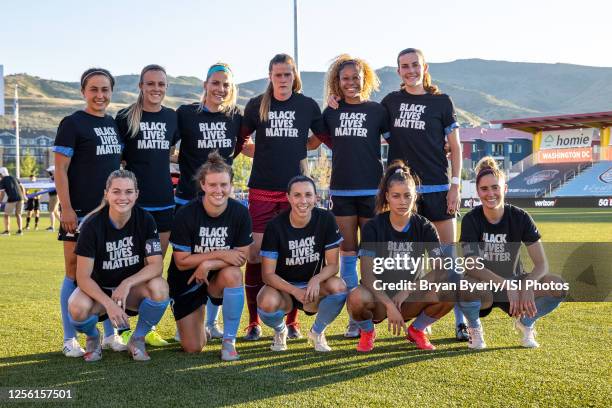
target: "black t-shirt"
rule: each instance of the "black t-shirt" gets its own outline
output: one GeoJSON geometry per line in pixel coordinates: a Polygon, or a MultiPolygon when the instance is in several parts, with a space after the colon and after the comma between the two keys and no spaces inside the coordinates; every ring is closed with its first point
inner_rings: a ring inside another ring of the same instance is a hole
{"type": "Polygon", "coordinates": [[[237,108],[230,113],[212,112],[205,109],[198,112],[199,102],[187,105],[182,105],[177,109],[178,121],[181,143],[179,154],[180,179],[176,191],[176,197],[185,200],[190,200],[195,197],[198,191],[194,177],[200,166],[206,162],[209,154],[214,150],[218,150],[220,154],[231,166],[236,142],[242,123],[242,116],[237,108]]]}
{"type": "Polygon", "coordinates": [[[339,246],[342,239],[334,217],[331,212],[318,208],[313,208],[311,218],[308,224],[302,228],[296,228],[291,225],[289,217],[290,210],[284,211],[268,223],[266,227],[261,247],[261,256],[277,259],[276,270],[277,275],[289,282],[307,282],[325,266],[325,251],[339,246]]]}
{"type": "Polygon", "coordinates": [[[294,93],[287,101],[278,101],[272,97],[268,119],[265,123],[260,121],[259,110],[262,99],[261,95],[250,100],[245,107],[244,120],[244,126],[251,131],[256,131],[255,138],[255,153],[248,187],[276,191],[285,191],[289,180],[295,176],[301,174],[300,161],[307,156],[307,142],[309,129],[316,134],[323,134],[325,130],[320,109],[314,100],[299,93],[294,93]]]}
{"type": "Polygon", "coordinates": [[[7,202],[10,203],[24,200],[23,193],[20,185],[18,181],[15,177],[8,175],[10,176],[3,176],[0,180],[0,190],[4,190],[7,196],[7,202]]]}
{"type": "Polygon", "coordinates": [[[388,160],[389,165],[398,158],[406,161],[419,177],[423,185],[437,185],[448,184],[449,180],[448,169],[448,161],[444,150],[445,138],[458,125],[453,103],[449,96],[444,94],[434,95],[430,94],[418,95],[413,95],[402,90],[389,93],[381,102],[386,108],[389,114],[389,137],[387,141],[389,145],[388,160]]]}
{"type": "Polygon", "coordinates": [[[388,116],[385,107],[375,102],[366,102],[359,104],[349,104],[341,100],[338,109],[326,108],[323,113],[324,122],[333,144],[332,151],[332,171],[330,189],[335,190],[377,190],[382,174],[381,147],[381,135],[387,132],[388,116]]]}
{"type": "Polygon", "coordinates": [[[107,205],[102,210],[87,218],[81,227],[75,251],[77,255],[94,259],[92,278],[102,288],[115,288],[126,278],[139,272],[145,265],[145,258],[151,256],[162,254],[160,241],[154,219],[149,213],[137,206],[132,209],[131,217],[123,228],[116,229],[109,217],[109,209],[107,205]]]}
{"type": "Polygon", "coordinates": [[[119,169],[123,142],[112,116],[107,115],[100,117],[89,114],[84,111],[78,111],[61,120],[54,144],[54,151],[72,158],[68,170],[69,192],[71,204],[78,217],[83,217],[97,206],[102,199],[107,178],[112,171],[119,169]]]}
{"type": "MultiPolygon", "coordinates": [[[[438,233],[432,223],[424,217],[417,214],[412,214],[407,225],[403,231],[397,231],[390,222],[390,211],[378,214],[366,223],[362,231],[359,255],[375,258],[394,258],[398,256],[416,259],[423,257],[426,251],[430,258],[435,258],[442,255],[438,233]]],[[[415,280],[421,278],[426,271],[420,266],[416,267],[412,264],[408,264],[408,268],[399,270],[385,270],[381,275],[385,282],[397,281],[401,279],[406,280],[415,280]]]]}
{"type": "Polygon", "coordinates": [[[483,256],[485,267],[500,276],[508,279],[517,277],[525,273],[519,255],[521,241],[528,246],[538,241],[541,236],[531,216],[522,209],[506,203],[504,213],[499,223],[493,225],[487,221],[482,206],[477,206],[464,216],[462,222],[460,240],[462,244],[464,256],[483,256]]]}
{"type": "MultiPolygon", "coordinates": [[[[188,252],[192,254],[205,253],[220,250],[234,249],[247,246],[253,242],[251,220],[246,207],[230,197],[226,210],[217,217],[212,217],[207,214],[202,203],[202,198],[195,198],[179,209],[175,217],[170,237],[170,241],[174,251],[188,252]]],[[[197,285],[194,280],[189,286],[187,282],[196,268],[182,271],[178,269],[172,256],[168,274],[168,281],[170,288],[170,296],[174,298],[188,291],[197,285]]]]}
{"type": "Polygon", "coordinates": [[[116,118],[117,127],[125,143],[123,158],[126,162],[126,169],[132,171],[137,176],[139,191],[138,205],[148,208],[154,208],[174,206],[173,188],[169,168],[170,161],[169,156],[171,147],[177,143],[179,137],[177,125],[177,116],[175,111],[165,107],[158,112],[142,112],[139,132],[132,138],[128,133],[128,119],[125,115],[127,109],[119,111],[116,118]]]}

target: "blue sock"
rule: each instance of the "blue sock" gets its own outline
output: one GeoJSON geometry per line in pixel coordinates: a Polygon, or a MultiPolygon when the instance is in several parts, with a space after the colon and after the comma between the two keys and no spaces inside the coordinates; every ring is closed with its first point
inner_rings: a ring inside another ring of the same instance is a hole
{"type": "Polygon", "coordinates": [[[562,297],[543,296],[535,299],[535,303],[537,311],[535,317],[523,317],[520,319],[522,324],[525,326],[532,328],[535,323],[535,321],[549,313],[553,311],[563,301],[562,297]]]}
{"type": "Polygon", "coordinates": [[[113,335],[114,333],[115,335],[115,329],[110,320],[111,319],[106,319],[103,323],[104,332],[104,336],[105,338],[113,335]]]}
{"type": "MultiPolygon", "coordinates": [[[[206,306],[206,326],[212,326],[216,324],[217,322],[219,310],[219,306],[215,305],[208,299],[206,306]]],[[[224,313],[224,319],[226,318],[224,313]]],[[[225,295],[224,298],[225,300],[225,295]]]]}
{"type": "Polygon", "coordinates": [[[342,279],[344,280],[349,291],[354,288],[358,286],[357,262],[358,256],[340,256],[340,274],[342,279]]]}
{"type": "Polygon", "coordinates": [[[440,319],[432,317],[426,315],[424,311],[422,311],[411,325],[416,329],[420,331],[426,330],[424,329],[429,326],[438,320],[440,319]]]}
{"type": "Polygon", "coordinates": [[[464,314],[461,308],[458,304],[455,304],[454,308],[455,324],[456,328],[460,324],[465,324],[465,321],[464,314]]]}
{"type": "Polygon", "coordinates": [[[315,321],[312,327],[312,331],[317,334],[322,333],[325,329],[340,313],[344,305],[347,296],[346,292],[342,292],[326,296],[320,301],[315,321]]]}
{"type": "Polygon", "coordinates": [[[223,327],[224,329],[223,338],[224,340],[228,339],[233,340],[236,338],[245,301],[245,297],[244,286],[238,286],[240,287],[224,288],[223,293],[223,315],[224,323],[223,327]]]}
{"type": "Polygon", "coordinates": [[[258,308],[257,310],[260,317],[263,322],[268,326],[272,328],[277,332],[280,332],[285,329],[285,325],[284,318],[285,313],[282,309],[275,312],[268,313],[263,311],[262,309],[258,308]]]}
{"type": "Polygon", "coordinates": [[[368,332],[374,330],[374,325],[372,319],[366,319],[368,320],[359,321],[355,321],[361,330],[368,332]]]}
{"type": "Polygon", "coordinates": [[[151,330],[152,326],[157,325],[163,316],[166,309],[170,301],[169,299],[159,302],[154,301],[148,298],[144,298],[140,304],[138,310],[139,316],[137,324],[133,334],[134,337],[143,337],[151,330]]]}
{"type": "Polygon", "coordinates": [[[75,281],[67,277],[64,277],[61,288],[60,293],[60,299],[61,313],[64,336],[64,340],[68,340],[76,337],[77,333],[71,321],[68,310],[68,300],[70,296],[76,288],[75,281]]]}
{"type": "Polygon", "coordinates": [[[96,326],[98,319],[98,315],[93,315],[88,318],[82,321],[75,321],[70,316],[70,323],[77,331],[85,334],[89,337],[94,337],[99,336],[99,332],[96,326]]]}
{"type": "Polygon", "coordinates": [[[466,318],[468,323],[468,327],[473,328],[477,328],[481,327],[480,318],[479,314],[480,314],[481,303],[480,299],[475,301],[463,301],[459,302],[459,305],[464,314],[466,318]]]}

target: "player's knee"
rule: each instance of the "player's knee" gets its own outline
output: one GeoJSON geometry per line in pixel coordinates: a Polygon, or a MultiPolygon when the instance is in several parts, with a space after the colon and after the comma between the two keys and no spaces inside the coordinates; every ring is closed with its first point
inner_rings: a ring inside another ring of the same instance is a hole
{"type": "Polygon", "coordinates": [[[278,295],[269,290],[263,291],[263,290],[258,294],[257,301],[257,307],[267,313],[273,313],[280,309],[280,299],[278,295]]]}
{"type": "Polygon", "coordinates": [[[227,267],[221,270],[220,275],[221,280],[222,278],[222,283],[224,287],[237,287],[242,285],[243,281],[243,275],[241,270],[239,267],[231,266],[232,267],[227,267]]]}
{"type": "Polygon", "coordinates": [[[157,277],[152,279],[147,283],[147,287],[149,294],[150,299],[157,302],[166,300],[169,296],[169,288],[167,283],[162,277],[157,277]]]}
{"type": "Polygon", "coordinates": [[[327,280],[326,284],[326,288],[329,292],[331,294],[343,293],[347,291],[347,288],[345,282],[341,279],[337,277],[332,277],[327,280]]]}
{"type": "Polygon", "coordinates": [[[360,285],[358,287],[352,290],[349,294],[347,298],[347,304],[350,310],[354,310],[355,311],[360,310],[365,302],[364,296],[365,296],[364,290],[360,285]]]}
{"type": "Polygon", "coordinates": [[[205,338],[204,340],[192,339],[184,339],[186,340],[181,340],[181,345],[184,351],[187,353],[193,354],[197,353],[201,353],[206,343],[205,338]]]}
{"type": "Polygon", "coordinates": [[[557,298],[563,299],[567,297],[568,291],[563,287],[567,286],[565,281],[561,277],[554,275],[547,275],[541,279],[539,283],[545,283],[549,284],[550,289],[546,290],[546,295],[557,298]]]}
{"type": "Polygon", "coordinates": [[[68,310],[70,315],[73,320],[77,321],[81,321],[87,319],[89,310],[88,302],[84,302],[80,297],[74,297],[69,300],[68,306],[68,310]]]}

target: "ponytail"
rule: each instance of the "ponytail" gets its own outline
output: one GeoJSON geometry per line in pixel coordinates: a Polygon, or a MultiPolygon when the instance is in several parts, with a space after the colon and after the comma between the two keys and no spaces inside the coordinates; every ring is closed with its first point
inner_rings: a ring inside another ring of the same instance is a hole
{"type": "Polygon", "coordinates": [[[494,158],[490,156],[485,156],[478,162],[475,168],[476,178],[476,185],[477,187],[481,178],[487,175],[493,175],[497,178],[504,178],[505,180],[505,175],[498,165],[494,158]]]}
{"type": "MultiPolygon", "coordinates": [[[[376,199],[376,213],[381,213],[389,209],[386,195],[393,182],[403,182],[408,184],[412,194],[416,202],[417,185],[420,184],[418,178],[404,161],[400,160],[395,160],[392,164],[388,166],[380,182],[376,199]]],[[[416,203],[411,209],[411,213],[417,213],[416,203]]]]}

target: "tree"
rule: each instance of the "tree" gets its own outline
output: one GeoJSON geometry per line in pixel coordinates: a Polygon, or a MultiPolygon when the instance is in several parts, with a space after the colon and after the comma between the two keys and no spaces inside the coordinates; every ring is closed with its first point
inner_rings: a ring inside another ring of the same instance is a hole
{"type": "Polygon", "coordinates": [[[35,157],[31,154],[28,148],[25,153],[21,158],[20,167],[20,172],[22,177],[28,177],[31,175],[38,175],[39,170],[37,161],[35,157]]]}
{"type": "Polygon", "coordinates": [[[327,150],[323,147],[320,149],[320,153],[312,168],[311,167],[310,175],[313,179],[317,185],[318,189],[325,191],[329,189],[330,180],[331,174],[331,162],[327,154],[327,150]]]}

